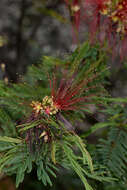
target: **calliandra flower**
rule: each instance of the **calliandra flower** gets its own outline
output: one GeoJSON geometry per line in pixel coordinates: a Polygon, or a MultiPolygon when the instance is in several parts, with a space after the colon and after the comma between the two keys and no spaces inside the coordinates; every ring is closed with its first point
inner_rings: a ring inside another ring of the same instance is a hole
{"type": "MultiPolygon", "coordinates": [[[[65,126],[68,131],[73,131],[74,129],[74,128],[69,121],[67,121],[64,117],[59,111],[57,107],[53,102],[53,99],[51,97],[47,96],[45,96],[42,101],[43,102],[34,101],[33,100],[31,104],[29,105],[32,106],[33,110],[33,114],[30,116],[33,116],[29,118],[32,118],[28,121],[33,121],[40,118],[40,119],[45,115],[43,114],[47,114],[49,116],[55,115],[56,116],[56,120],[58,120],[62,122],[65,126]],[[40,106],[38,108],[38,105],[42,105],[40,106]]],[[[37,125],[34,131],[30,129],[27,133],[27,138],[25,139],[29,139],[29,143],[30,142],[32,141],[31,137],[31,132],[36,132],[36,137],[37,137],[36,142],[39,142],[40,144],[40,138],[42,138],[46,144],[46,142],[49,142],[49,138],[51,141],[50,132],[46,130],[47,127],[42,125],[38,125],[38,127],[37,125]],[[42,133],[38,133],[37,132],[39,130],[41,129],[42,133]],[[39,134],[41,135],[39,137],[39,134]]],[[[46,119],[45,117],[44,119],[46,119]]]]}
{"type": "Polygon", "coordinates": [[[117,45],[118,43],[119,50],[119,54],[121,58],[122,61],[125,56],[126,56],[127,52],[127,44],[126,46],[127,42],[127,1],[125,0],[121,0],[117,1],[114,5],[113,3],[109,5],[109,10],[110,8],[109,14],[108,12],[107,17],[111,20],[112,24],[112,29],[114,26],[115,38],[117,45]],[[117,39],[119,40],[116,40],[117,39]]]}
{"type": "Polygon", "coordinates": [[[120,33],[127,35],[127,1],[125,0],[118,2],[118,4],[116,4],[115,8],[111,15],[111,20],[112,18],[113,22],[117,23],[117,32],[120,33]]]}
{"type": "MultiPolygon", "coordinates": [[[[72,111],[76,110],[80,110],[84,108],[85,107],[84,103],[88,102],[88,100],[90,97],[83,95],[81,97],[81,95],[83,91],[85,83],[87,86],[88,81],[82,81],[78,83],[76,83],[75,79],[74,81],[74,77],[71,77],[67,79],[63,78],[61,79],[59,84],[57,88],[56,82],[56,78],[54,77],[52,81],[50,80],[51,96],[52,102],[54,106],[55,109],[57,109],[57,111],[67,111],[72,110],[72,111]]],[[[88,89],[90,88],[86,88],[86,92],[88,89]]]]}
{"type": "Polygon", "coordinates": [[[42,101],[43,109],[44,110],[46,114],[51,115],[56,114],[58,111],[58,109],[56,105],[54,104],[53,99],[52,97],[46,96],[45,96],[42,101]]]}
{"type": "Polygon", "coordinates": [[[79,31],[80,33],[79,28],[81,24],[85,23],[88,29],[90,42],[93,44],[97,41],[99,41],[102,46],[106,44],[108,45],[107,48],[108,53],[110,48],[110,53],[112,49],[112,52],[113,58],[119,55],[122,61],[126,56],[127,52],[127,45],[126,47],[127,39],[127,1],[125,0],[119,0],[115,1],[111,0],[64,0],[69,10],[72,24],[73,28],[72,32],[73,36],[74,42],[78,43],[79,31]]]}
{"type": "Polygon", "coordinates": [[[126,44],[127,40],[127,1],[125,0],[112,1],[110,0],[83,0],[84,10],[84,18],[86,18],[86,20],[89,20],[88,25],[89,25],[89,29],[91,42],[92,42],[97,38],[101,43],[107,41],[109,46],[112,50],[114,56],[119,54],[122,59],[126,56],[127,50],[126,44]]]}
{"type": "Polygon", "coordinates": [[[51,81],[50,79],[50,84],[51,92],[50,96],[45,96],[40,102],[36,101],[32,101],[32,103],[30,104],[33,109],[33,113],[35,117],[42,117],[47,115],[48,116],[47,118],[51,116],[55,116],[56,120],[63,122],[68,131],[69,130],[73,130],[73,127],[70,122],[65,119],[62,112],[71,111],[76,111],[83,110],[88,103],[91,98],[92,95],[93,97],[93,94],[88,96],[84,94],[90,89],[95,87],[93,86],[88,87],[89,82],[94,79],[95,76],[96,78],[96,75],[91,77],[91,78],[77,81],[75,80],[76,74],[74,74],[74,76],[69,77],[66,75],[61,79],[59,83],[58,82],[54,76],[51,81]]]}

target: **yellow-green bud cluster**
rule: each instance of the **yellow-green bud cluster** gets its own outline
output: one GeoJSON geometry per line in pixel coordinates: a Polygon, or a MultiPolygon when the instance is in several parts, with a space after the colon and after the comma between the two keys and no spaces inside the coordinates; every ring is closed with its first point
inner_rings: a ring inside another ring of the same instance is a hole
{"type": "Polygon", "coordinates": [[[58,111],[58,109],[56,105],[54,104],[53,99],[52,97],[46,96],[43,98],[42,105],[44,110],[47,114],[52,115],[57,113],[58,111]]]}
{"type": "Polygon", "coordinates": [[[42,109],[43,111],[42,103],[41,103],[38,101],[32,101],[32,103],[30,104],[35,112],[36,113],[38,114],[42,109]]]}
{"type": "Polygon", "coordinates": [[[39,112],[43,112],[49,115],[53,115],[57,113],[58,111],[58,109],[56,105],[54,104],[53,99],[52,97],[46,96],[45,96],[42,101],[43,102],[36,101],[32,101],[32,103],[30,104],[32,107],[35,113],[38,114],[39,112]]]}

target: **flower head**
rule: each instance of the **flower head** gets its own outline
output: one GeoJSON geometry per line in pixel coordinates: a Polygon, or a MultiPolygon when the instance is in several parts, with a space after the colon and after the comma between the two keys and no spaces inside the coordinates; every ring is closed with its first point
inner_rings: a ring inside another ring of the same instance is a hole
{"type": "Polygon", "coordinates": [[[87,87],[89,80],[84,80],[77,82],[76,81],[74,78],[75,77],[63,78],[61,79],[58,86],[57,86],[56,82],[56,78],[54,77],[52,81],[52,83],[50,79],[51,96],[45,96],[42,100],[41,102],[36,101],[32,101],[32,103],[30,104],[33,108],[33,110],[36,114],[43,113],[47,114],[48,115],[54,115],[61,111],[78,110],[84,108],[84,104],[88,101],[91,96],[82,95],[82,93],[84,90],[84,86],[86,85],[85,89],[87,92],[89,88],[95,88],[93,87],[87,87]]]}
{"type": "Polygon", "coordinates": [[[115,30],[119,33],[123,33],[121,34],[127,35],[127,2],[126,0],[122,0],[124,1],[121,1],[116,5],[114,10],[111,15],[111,18],[113,22],[117,23],[117,30],[115,30]]]}
{"type": "Polygon", "coordinates": [[[55,105],[53,101],[53,97],[45,96],[42,101],[42,103],[43,109],[46,114],[51,115],[56,114],[58,111],[57,105],[55,105]]]}
{"type": "Polygon", "coordinates": [[[87,18],[89,28],[90,36],[92,43],[94,39],[97,39],[95,37],[100,40],[101,43],[105,41],[105,40],[108,41],[108,44],[112,50],[113,54],[113,57],[117,52],[117,56],[119,54],[122,59],[126,56],[127,49],[125,45],[127,40],[127,1],[125,0],[111,1],[113,0],[85,0],[84,2],[85,16],[83,16],[87,18]],[[116,48],[113,47],[115,46],[116,48]]]}
{"type": "Polygon", "coordinates": [[[83,91],[84,85],[84,81],[79,82],[81,83],[76,83],[73,76],[67,79],[63,78],[64,79],[61,79],[57,89],[56,80],[54,76],[53,82],[50,81],[51,93],[52,101],[53,105],[57,111],[62,111],[62,110],[66,111],[70,110],[74,110],[81,109],[84,105],[82,104],[88,100],[88,97],[86,96],[81,96],[81,92],[83,91]]]}

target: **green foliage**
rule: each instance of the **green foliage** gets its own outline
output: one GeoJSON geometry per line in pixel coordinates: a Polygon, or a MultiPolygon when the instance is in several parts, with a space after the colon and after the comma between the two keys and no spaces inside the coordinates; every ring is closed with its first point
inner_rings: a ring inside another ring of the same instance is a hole
{"type": "Polygon", "coordinates": [[[126,147],[127,139],[127,135],[126,131],[124,131],[118,128],[111,128],[111,129],[108,135],[108,139],[104,140],[101,140],[102,145],[101,143],[99,146],[99,151],[101,155],[101,159],[103,164],[112,172],[112,175],[123,181],[124,179],[126,182],[126,177],[127,169],[126,165],[127,159],[127,145],[126,147]]]}
{"type": "MultiPolygon", "coordinates": [[[[107,105],[112,101],[104,87],[107,83],[105,78],[109,73],[106,64],[105,54],[100,49],[98,45],[91,48],[88,42],[86,42],[81,47],[76,49],[75,52],[64,60],[51,57],[44,57],[37,66],[33,65],[29,67],[27,75],[23,78],[21,82],[16,84],[5,85],[1,80],[0,87],[0,103],[1,107],[0,112],[1,113],[0,120],[0,127],[3,131],[0,137],[0,171],[9,175],[16,174],[16,184],[17,188],[24,179],[25,174],[31,172],[33,168],[36,168],[38,180],[41,180],[44,185],[52,185],[52,177],[56,177],[59,173],[61,167],[69,170],[73,170],[79,177],[83,183],[86,190],[93,190],[92,186],[89,181],[97,180],[103,182],[103,181],[107,182],[114,181],[114,177],[118,177],[114,173],[113,168],[110,172],[110,164],[113,163],[116,152],[112,154],[111,161],[106,170],[100,169],[101,167],[94,163],[87,149],[83,138],[89,135],[95,131],[106,126],[114,127],[114,118],[106,122],[97,124],[92,127],[82,135],[82,139],[78,136],[74,130],[75,122],[80,119],[82,121],[83,116],[88,112],[90,113],[89,105],[94,105],[98,111],[100,109],[99,105],[103,106],[107,105]],[[78,89],[77,87],[81,84],[81,95],[77,98],[85,97],[86,99],[83,109],[77,109],[74,111],[67,111],[61,110],[55,114],[48,114],[39,107],[43,101],[44,96],[51,96],[51,90],[49,87],[49,77],[52,81],[53,74],[57,79],[56,83],[60,82],[62,77],[75,78],[74,83],[71,85],[77,86],[73,91],[73,92],[78,89]],[[33,100],[36,106],[32,105],[33,100]],[[68,72],[68,76],[63,74],[68,72]],[[62,114],[62,119],[59,118],[62,114]]],[[[118,147],[126,157],[124,142],[126,139],[123,131],[119,140],[120,142],[118,147]]],[[[106,140],[105,142],[106,146],[101,146],[100,152],[103,152],[105,148],[110,150],[112,140],[108,140],[108,145],[106,140]]],[[[109,164],[104,159],[109,159],[105,152],[102,156],[102,165],[109,164]]],[[[127,159],[123,159],[121,170],[121,177],[124,169],[124,163],[127,159]]],[[[114,133],[108,137],[111,138],[116,138],[114,133]]],[[[114,166],[118,164],[119,158],[115,161],[114,166]]],[[[109,110],[107,109],[108,114],[109,110]]]]}
{"type": "MultiPolygon", "coordinates": [[[[127,119],[126,112],[127,114],[126,104],[125,106],[121,105],[116,105],[116,104],[112,107],[113,108],[109,107],[104,111],[108,114],[109,118],[107,122],[102,124],[102,128],[104,124],[104,126],[108,127],[108,133],[106,139],[100,139],[100,142],[98,146],[97,144],[96,158],[99,164],[101,164],[105,166],[107,171],[107,173],[108,171],[110,176],[114,177],[119,180],[118,185],[117,187],[120,189],[125,189],[127,188],[126,184],[127,178],[127,169],[126,165],[127,161],[127,132],[126,128],[127,124],[127,119]]],[[[114,189],[115,185],[114,183],[111,187],[110,184],[108,188],[105,189],[114,189]]],[[[101,126],[101,122],[100,124],[99,122],[98,127],[101,126]]],[[[97,128],[95,124],[94,130],[95,129],[97,128]]]]}

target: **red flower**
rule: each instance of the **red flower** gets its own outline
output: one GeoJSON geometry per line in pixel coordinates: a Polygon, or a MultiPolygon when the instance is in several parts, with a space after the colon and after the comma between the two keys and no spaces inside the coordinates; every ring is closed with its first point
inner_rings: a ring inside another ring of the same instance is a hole
{"type": "MultiPolygon", "coordinates": [[[[88,81],[83,81],[79,83],[75,83],[74,77],[68,79],[62,78],[59,85],[57,89],[56,81],[55,76],[52,83],[50,79],[50,83],[51,93],[52,102],[57,111],[61,111],[62,110],[66,111],[69,110],[73,110],[82,109],[84,107],[84,103],[88,102],[88,100],[90,97],[84,95],[81,96],[82,93],[85,85],[87,86],[88,81]]],[[[87,90],[92,87],[86,87],[85,89],[87,92],[87,90]]]]}
{"type": "Polygon", "coordinates": [[[91,43],[92,41],[93,43],[94,39],[98,39],[101,43],[108,41],[108,44],[112,50],[113,56],[117,55],[119,54],[122,60],[126,56],[127,52],[126,44],[127,40],[127,1],[125,0],[116,1],[116,2],[109,0],[84,0],[84,5],[83,3],[84,9],[84,19],[87,23],[89,27],[90,37],[91,43]]]}
{"type": "Polygon", "coordinates": [[[97,39],[101,42],[101,44],[106,41],[112,50],[113,57],[114,56],[119,54],[121,57],[123,59],[127,52],[126,44],[127,38],[127,0],[120,0],[116,1],[108,0],[65,0],[66,3],[70,11],[71,19],[73,26],[73,33],[75,38],[73,39],[77,39],[79,31],[79,27],[80,23],[84,21],[87,25],[89,29],[90,39],[92,43],[97,39]]]}
{"type": "Polygon", "coordinates": [[[117,23],[117,32],[119,33],[123,33],[121,34],[127,35],[127,1],[123,0],[124,1],[120,1],[116,6],[114,10],[111,15],[111,20],[112,18],[113,22],[117,23]]]}

